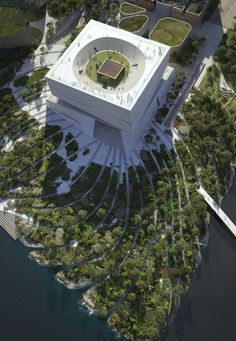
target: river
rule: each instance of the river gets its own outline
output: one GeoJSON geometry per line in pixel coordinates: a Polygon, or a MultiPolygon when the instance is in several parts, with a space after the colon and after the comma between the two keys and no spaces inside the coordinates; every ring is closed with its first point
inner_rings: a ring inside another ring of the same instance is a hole
{"type": "MultiPolygon", "coordinates": [[[[0,231],[0,339],[4,341],[14,341],[18,340],[31,341],[64,341],[68,340],[87,341],[113,341],[117,339],[106,323],[101,321],[94,315],[89,315],[78,307],[79,292],[75,291],[70,291],[55,281],[51,270],[37,265],[28,258],[29,250],[20,243],[12,240],[1,228],[0,231]]],[[[176,317],[167,334],[162,337],[162,341],[236,341],[236,241],[227,231],[214,216],[211,217],[209,244],[203,251],[203,258],[200,266],[192,277],[189,290],[183,299],[176,317]]],[[[232,220],[236,222],[236,176],[232,186],[223,201],[223,208],[232,220]]]]}
{"type": "MultiPolygon", "coordinates": [[[[236,240],[219,221],[216,217],[212,215],[210,225],[210,234],[208,247],[204,249],[202,262],[192,277],[189,290],[183,299],[179,310],[174,321],[166,334],[161,341],[236,341],[236,240]]],[[[229,191],[223,200],[222,207],[235,224],[236,222],[236,176],[229,191]]]]}
{"type": "Polygon", "coordinates": [[[65,341],[69,340],[84,341],[115,341],[117,338],[106,323],[100,320],[94,315],[89,315],[83,310],[79,309],[77,302],[80,294],[76,291],[70,291],[56,281],[53,277],[53,273],[50,269],[39,266],[28,258],[29,249],[25,247],[18,241],[14,241],[9,237],[7,233],[0,228],[0,341],[14,341],[18,340],[31,341],[65,341]]]}

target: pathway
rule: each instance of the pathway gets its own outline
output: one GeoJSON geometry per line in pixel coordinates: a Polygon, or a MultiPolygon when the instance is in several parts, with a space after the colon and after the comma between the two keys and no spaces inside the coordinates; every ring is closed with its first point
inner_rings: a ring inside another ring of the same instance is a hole
{"type": "Polygon", "coordinates": [[[235,225],[225,213],[221,208],[211,197],[201,186],[200,187],[198,190],[198,191],[204,198],[204,199],[214,211],[217,215],[228,228],[235,237],[236,237],[236,227],[235,225]]]}

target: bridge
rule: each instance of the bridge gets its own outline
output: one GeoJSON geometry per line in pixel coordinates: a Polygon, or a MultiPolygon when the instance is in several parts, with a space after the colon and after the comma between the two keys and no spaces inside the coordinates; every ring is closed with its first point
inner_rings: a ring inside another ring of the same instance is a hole
{"type": "Polygon", "coordinates": [[[212,198],[201,186],[200,187],[198,190],[198,191],[204,198],[204,199],[208,204],[214,211],[222,221],[228,228],[235,237],[236,237],[236,227],[235,225],[225,213],[221,208],[212,198]]]}

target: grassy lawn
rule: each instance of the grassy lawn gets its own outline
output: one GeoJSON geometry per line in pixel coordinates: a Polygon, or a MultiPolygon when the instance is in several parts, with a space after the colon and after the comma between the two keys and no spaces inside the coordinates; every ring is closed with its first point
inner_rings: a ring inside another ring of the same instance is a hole
{"type": "Polygon", "coordinates": [[[32,44],[39,45],[41,42],[43,36],[42,32],[38,29],[34,27],[32,27],[32,44]]]}
{"type": "MultiPolygon", "coordinates": [[[[106,59],[110,59],[114,61],[118,62],[124,65],[125,67],[123,79],[128,75],[130,67],[128,60],[121,54],[117,52],[113,51],[101,51],[103,52],[99,52],[94,56],[93,56],[87,64],[86,69],[86,73],[90,79],[94,81],[95,82],[99,82],[97,71],[99,69],[106,59]]],[[[118,85],[119,84],[114,84],[114,86],[118,85]]]]}
{"type": "Polygon", "coordinates": [[[150,39],[166,44],[170,46],[177,46],[181,44],[190,31],[191,29],[191,25],[187,23],[171,18],[166,18],[159,21],[150,35],[150,39]]]}
{"type": "Polygon", "coordinates": [[[130,4],[126,3],[123,3],[120,8],[123,13],[128,14],[134,14],[144,12],[147,10],[145,8],[130,4]]]}
{"type": "Polygon", "coordinates": [[[140,30],[146,22],[149,19],[144,15],[139,15],[132,17],[128,17],[121,20],[119,24],[119,27],[130,32],[135,32],[140,30]]]}
{"type": "Polygon", "coordinates": [[[42,18],[43,12],[41,11],[24,11],[24,12],[16,8],[11,8],[1,7],[0,10],[0,36],[5,36],[7,35],[16,33],[20,31],[27,26],[27,22],[39,20],[41,16],[42,18]]]}

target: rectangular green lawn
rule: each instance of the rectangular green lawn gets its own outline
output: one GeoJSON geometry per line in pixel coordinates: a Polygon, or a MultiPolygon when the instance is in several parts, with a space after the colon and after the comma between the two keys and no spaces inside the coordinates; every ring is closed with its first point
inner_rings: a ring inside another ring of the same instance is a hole
{"type": "Polygon", "coordinates": [[[119,26],[119,27],[130,32],[135,32],[140,30],[143,26],[147,20],[147,17],[143,15],[139,15],[139,16],[128,17],[121,20],[119,26]]]}
{"type": "Polygon", "coordinates": [[[123,13],[132,14],[140,13],[141,12],[145,12],[145,8],[140,7],[135,5],[123,3],[121,6],[121,9],[123,13]]]}
{"type": "Polygon", "coordinates": [[[185,39],[191,29],[191,25],[185,22],[180,21],[172,18],[164,18],[159,21],[150,35],[150,39],[157,41],[161,43],[166,44],[170,46],[177,46],[181,44],[185,39]]]}

